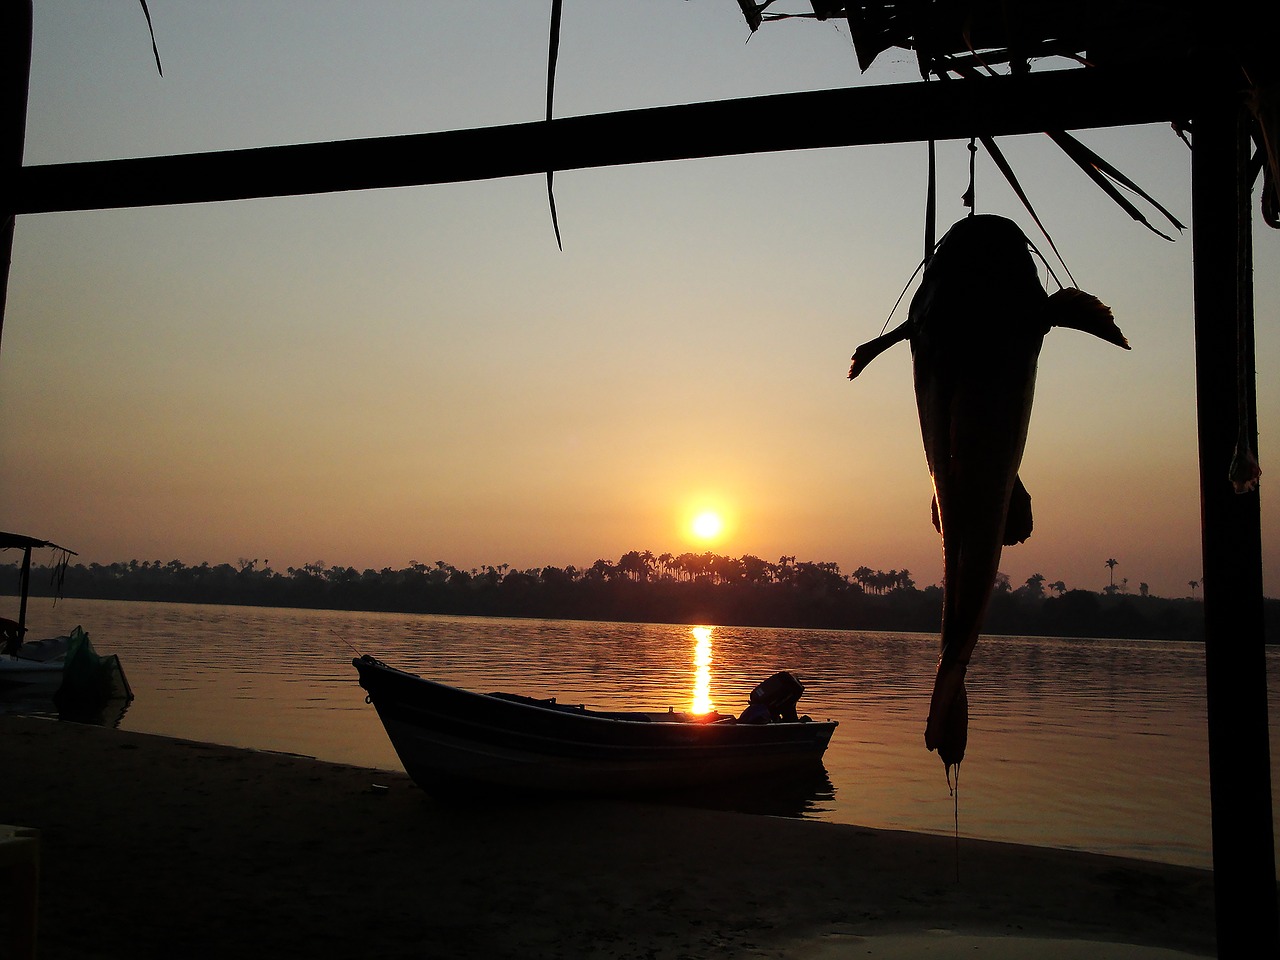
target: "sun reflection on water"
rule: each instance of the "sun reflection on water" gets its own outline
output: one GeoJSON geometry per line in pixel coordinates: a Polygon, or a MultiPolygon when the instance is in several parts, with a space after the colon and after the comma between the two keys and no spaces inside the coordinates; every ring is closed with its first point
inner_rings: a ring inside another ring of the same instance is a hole
{"type": "Polygon", "coordinates": [[[694,682],[691,711],[696,714],[708,713],[715,709],[710,697],[712,650],[712,636],[713,628],[702,626],[690,629],[694,640],[694,682]]]}

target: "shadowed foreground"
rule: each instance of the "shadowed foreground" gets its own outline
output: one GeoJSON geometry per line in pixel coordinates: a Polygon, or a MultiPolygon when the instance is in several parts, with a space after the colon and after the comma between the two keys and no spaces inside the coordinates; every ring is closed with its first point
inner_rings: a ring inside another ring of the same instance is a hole
{"type": "Polygon", "coordinates": [[[996,843],[962,841],[958,884],[953,839],[693,809],[621,803],[494,803],[472,810],[440,805],[397,774],[119,731],[30,719],[2,718],[0,722],[0,822],[36,827],[43,832],[39,956],[44,959],[150,956],[648,958],[1014,957],[1027,954],[1024,937],[1074,941],[1036,944],[1036,956],[1157,958],[1213,954],[1212,880],[1208,871],[996,843]]]}

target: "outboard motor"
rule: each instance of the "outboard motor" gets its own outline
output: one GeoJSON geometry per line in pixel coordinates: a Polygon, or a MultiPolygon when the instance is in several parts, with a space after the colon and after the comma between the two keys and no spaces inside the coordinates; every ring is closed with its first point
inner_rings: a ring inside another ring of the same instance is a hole
{"type": "Polygon", "coordinates": [[[764,681],[752,690],[749,698],[750,704],[739,718],[740,722],[755,723],[780,722],[798,722],[796,706],[804,690],[803,686],[792,673],[783,671],[775,674],[764,681]]]}

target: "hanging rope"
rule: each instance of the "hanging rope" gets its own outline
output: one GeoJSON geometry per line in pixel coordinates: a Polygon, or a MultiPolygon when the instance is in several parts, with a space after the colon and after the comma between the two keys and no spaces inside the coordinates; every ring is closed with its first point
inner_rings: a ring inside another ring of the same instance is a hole
{"type": "Polygon", "coordinates": [[[969,216],[973,215],[975,211],[975,161],[977,149],[976,138],[971,138],[968,145],[969,154],[969,179],[968,188],[962,196],[962,204],[969,209],[969,216]]]}
{"type": "Polygon", "coordinates": [[[935,141],[931,138],[928,142],[927,164],[928,168],[927,176],[928,180],[927,185],[925,223],[924,254],[926,262],[931,258],[936,242],[936,156],[935,141]]]}

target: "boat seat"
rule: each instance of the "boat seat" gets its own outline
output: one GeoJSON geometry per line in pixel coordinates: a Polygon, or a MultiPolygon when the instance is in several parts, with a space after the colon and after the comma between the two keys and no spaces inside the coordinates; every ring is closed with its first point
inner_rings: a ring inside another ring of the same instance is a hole
{"type": "Polygon", "coordinates": [[[582,704],[559,704],[555,698],[540,699],[512,693],[495,692],[487,695],[496,699],[561,712],[595,716],[603,719],[648,722],[654,719],[650,714],[639,712],[608,712],[587,710],[582,704]]]}

